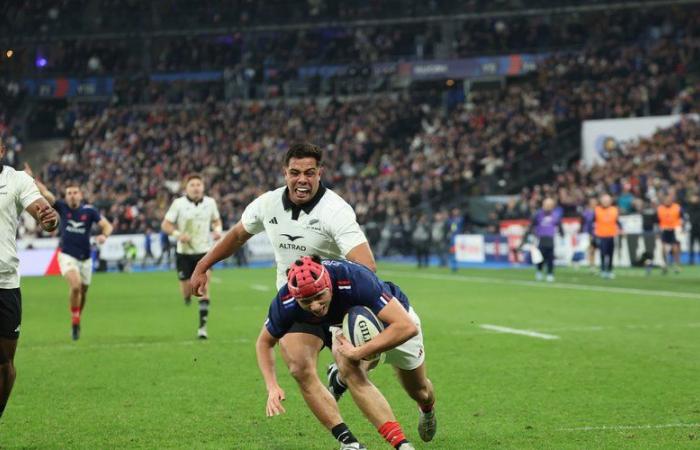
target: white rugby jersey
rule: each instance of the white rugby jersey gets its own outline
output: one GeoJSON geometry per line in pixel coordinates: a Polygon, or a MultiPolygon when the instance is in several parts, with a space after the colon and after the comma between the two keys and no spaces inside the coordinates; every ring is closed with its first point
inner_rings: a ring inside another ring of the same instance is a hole
{"type": "Polygon", "coordinates": [[[20,278],[18,270],[19,264],[16,247],[16,238],[20,213],[35,201],[42,197],[32,178],[23,171],[17,171],[11,167],[0,165],[0,289],[14,289],[19,287],[20,278]]]}
{"type": "Polygon", "coordinates": [[[186,197],[185,195],[174,200],[172,204],[165,215],[165,219],[177,226],[177,230],[181,233],[186,233],[191,238],[190,242],[186,243],[178,241],[176,251],[181,254],[202,254],[207,252],[211,246],[211,238],[210,234],[212,222],[219,219],[220,215],[215,200],[209,196],[204,196],[201,201],[195,203],[186,197]]]}
{"type": "Polygon", "coordinates": [[[242,214],[241,222],[247,232],[254,235],[265,230],[273,246],[277,267],[277,288],[283,287],[287,280],[285,272],[289,265],[302,256],[315,254],[325,258],[336,259],[344,259],[348,252],[358,245],[368,241],[356,220],[353,208],[337,194],[321,185],[317,193],[312,200],[301,206],[294,205],[288,198],[286,186],[267,192],[250,203],[242,214]]]}

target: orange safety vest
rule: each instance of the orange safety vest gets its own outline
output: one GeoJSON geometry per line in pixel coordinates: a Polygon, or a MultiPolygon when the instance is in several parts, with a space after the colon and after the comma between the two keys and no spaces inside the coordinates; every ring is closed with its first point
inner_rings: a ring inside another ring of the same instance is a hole
{"type": "Polygon", "coordinates": [[[617,207],[612,206],[605,208],[601,206],[597,206],[595,209],[595,235],[598,237],[613,237],[617,236],[619,229],[617,222],[618,222],[619,213],[617,207]]]}
{"type": "Polygon", "coordinates": [[[657,209],[657,214],[660,228],[663,230],[672,230],[676,228],[681,226],[681,210],[680,205],[676,203],[672,203],[670,206],[660,205],[657,209]]]}

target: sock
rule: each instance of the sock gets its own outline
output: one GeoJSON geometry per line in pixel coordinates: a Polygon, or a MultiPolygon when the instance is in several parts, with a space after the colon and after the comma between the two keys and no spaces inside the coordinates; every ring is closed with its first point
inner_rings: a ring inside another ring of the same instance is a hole
{"type": "Polygon", "coordinates": [[[71,314],[72,324],[75,325],[79,325],[80,323],[80,307],[71,307],[70,310],[71,310],[71,314]]]}
{"type": "Polygon", "coordinates": [[[343,422],[333,427],[331,431],[335,439],[341,443],[346,444],[355,442],[359,442],[356,438],[352,433],[344,422],[343,422]]]}
{"type": "Polygon", "coordinates": [[[397,448],[404,443],[408,442],[403,432],[399,423],[394,421],[388,421],[378,428],[379,433],[384,437],[387,442],[395,448],[397,448]]]}
{"type": "Polygon", "coordinates": [[[434,401],[428,405],[419,405],[419,409],[424,413],[428,413],[432,411],[433,411],[434,407],[434,401]]]}
{"type": "Polygon", "coordinates": [[[209,299],[203,298],[199,300],[199,327],[202,328],[206,326],[208,318],[209,303],[210,303],[209,299]]]}

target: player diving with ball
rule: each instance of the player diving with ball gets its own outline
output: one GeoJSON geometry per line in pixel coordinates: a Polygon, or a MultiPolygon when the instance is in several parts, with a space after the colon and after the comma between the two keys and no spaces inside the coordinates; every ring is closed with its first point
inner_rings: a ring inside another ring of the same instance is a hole
{"type": "MultiPolygon", "coordinates": [[[[256,344],[257,360],[268,390],[266,410],[268,417],[285,412],[282,402],[286,395],[276,380],[273,348],[295,323],[304,323],[320,342],[319,346],[312,346],[306,355],[315,367],[319,348],[325,346],[331,349],[339,370],[330,372],[329,388],[338,400],[345,390],[349,390],[356,404],[387,442],[399,450],[409,450],[414,448],[405,435],[386,399],[368,377],[371,364],[366,360],[384,352],[385,362],[393,366],[404,389],[417,404],[419,411],[418,433],[423,441],[432,441],[436,431],[436,420],[434,408],[435,395],[432,383],[427,376],[421,324],[406,295],[393,283],[380,280],[372,271],[361,265],[348,261],[322,260],[317,256],[305,256],[291,264],[287,274],[287,284],[281,288],[272,303],[256,344]],[[355,306],[366,306],[383,324],[384,330],[360,347],[355,347],[336,328],[348,311],[355,306]]],[[[342,448],[365,448],[359,444],[342,448]]]]}

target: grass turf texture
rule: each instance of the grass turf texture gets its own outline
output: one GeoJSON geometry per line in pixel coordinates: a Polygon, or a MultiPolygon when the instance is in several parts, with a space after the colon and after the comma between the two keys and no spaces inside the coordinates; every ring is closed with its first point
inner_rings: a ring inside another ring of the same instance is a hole
{"type": "MultiPolygon", "coordinates": [[[[700,270],[687,268],[679,275],[644,277],[640,271],[620,270],[616,280],[603,281],[583,271],[559,270],[556,284],[534,283],[532,270],[463,270],[455,275],[440,269],[419,271],[408,266],[381,265],[380,276],[396,282],[405,290],[423,321],[429,374],[437,388],[439,431],[433,443],[423,444],[416,435],[417,409],[400,388],[389,367],[381,366],[371,377],[387,397],[409,437],[418,448],[449,449],[480,448],[544,449],[621,448],[699,448],[700,430],[700,270]],[[560,339],[546,340],[485,330],[482,323],[557,335],[560,339]],[[587,430],[581,427],[614,427],[587,430]]],[[[196,341],[197,306],[184,307],[174,273],[96,274],[90,291],[80,341],[71,343],[66,283],[59,277],[23,279],[24,319],[17,357],[18,379],[0,428],[0,448],[140,448],[337,449],[338,445],[309,412],[282,362],[278,359],[278,378],[287,395],[285,415],[269,419],[264,416],[266,392],[255,362],[254,343],[273,294],[274,271],[257,269],[215,271],[208,341],[196,341]]],[[[340,401],[341,411],[354,433],[370,448],[390,448],[361,415],[348,395],[340,401]]],[[[332,355],[324,349],[319,367],[322,374],[332,355]]]]}

